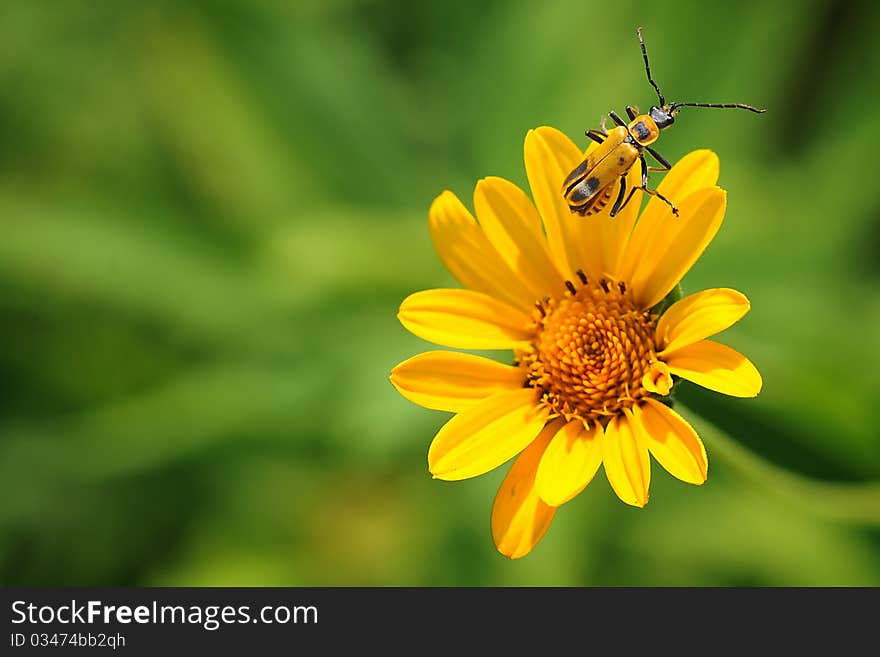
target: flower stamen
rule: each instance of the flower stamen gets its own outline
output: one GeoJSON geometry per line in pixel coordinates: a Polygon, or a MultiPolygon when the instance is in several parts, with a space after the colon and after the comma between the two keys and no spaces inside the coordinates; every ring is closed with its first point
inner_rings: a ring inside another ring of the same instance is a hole
{"type": "Polygon", "coordinates": [[[536,303],[538,312],[533,315],[535,336],[531,345],[517,352],[517,361],[527,369],[527,385],[541,391],[541,402],[548,407],[552,416],[580,420],[587,424],[618,414],[653,393],[651,384],[656,377],[647,376],[656,360],[654,338],[655,316],[648,311],[639,310],[627,291],[626,284],[602,278],[595,284],[590,284],[585,274],[577,271],[580,287],[570,280],[565,282],[566,292],[559,298],[548,298],[536,303]]]}

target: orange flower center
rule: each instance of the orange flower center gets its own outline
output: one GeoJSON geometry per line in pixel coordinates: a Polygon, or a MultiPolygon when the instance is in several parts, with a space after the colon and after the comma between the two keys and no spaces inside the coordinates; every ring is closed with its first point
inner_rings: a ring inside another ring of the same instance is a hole
{"type": "Polygon", "coordinates": [[[580,419],[586,423],[606,420],[651,394],[642,384],[646,373],[653,373],[652,365],[656,360],[654,337],[656,316],[635,306],[623,283],[614,283],[603,279],[596,285],[579,272],[581,287],[567,281],[568,290],[561,299],[546,299],[536,304],[535,323],[536,336],[530,347],[516,352],[518,362],[527,369],[527,384],[542,391],[542,402],[550,407],[552,413],[567,420],[580,419]]]}

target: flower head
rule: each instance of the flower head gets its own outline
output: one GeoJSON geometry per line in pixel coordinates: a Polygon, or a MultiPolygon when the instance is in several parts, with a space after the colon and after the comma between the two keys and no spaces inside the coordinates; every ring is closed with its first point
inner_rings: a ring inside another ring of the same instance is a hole
{"type": "MultiPolygon", "coordinates": [[[[678,376],[727,395],[746,397],[758,395],[762,379],[753,364],[738,352],[707,338],[731,326],[749,311],[749,300],[732,289],[707,289],[670,304],[665,301],[717,232],[725,213],[725,192],[716,186],[719,159],[709,150],[693,151],[664,176],[658,191],[676,202],[681,216],[675,217],[666,203],[652,197],[639,217],[640,193],[612,219],[607,206],[589,218],[571,213],[559,189],[564,178],[584,154],[561,132],[544,126],[528,133],[525,144],[525,165],[534,203],[515,185],[499,177],[479,180],[473,197],[478,223],[454,194],[446,190],[433,203],[429,216],[431,233],[441,260],[466,289],[437,289],[414,293],[402,303],[398,318],[409,331],[425,339],[452,348],[513,350],[514,365],[455,351],[431,351],[414,357],[393,368],[391,381],[404,397],[425,407],[456,413],[433,438],[428,455],[429,469],[436,479],[459,480],[483,474],[518,455],[498,492],[492,513],[492,532],[497,548],[512,559],[527,554],[547,531],[557,507],[572,499],[590,482],[601,464],[618,498],[640,508],[649,501],[650,455],[675,477],[698,486],[706,480],[708,463],[704,446],[692,427],[669,406],[669,395],[678,376]]],[[[628,185],[638,186],[638,171],[632,170],[628,185]]]]}

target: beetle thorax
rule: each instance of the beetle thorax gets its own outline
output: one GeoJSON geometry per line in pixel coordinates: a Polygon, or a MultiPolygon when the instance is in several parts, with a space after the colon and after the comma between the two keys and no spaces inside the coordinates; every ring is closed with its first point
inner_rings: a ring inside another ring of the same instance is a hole
{"type": "Polygon", "coordinates": [[[633,119],[627,128],[630,135],[640,146],[647,146],[653,143],[658,139],[660,131],[655,121],[648,114],[642,114],[633,119]]]}

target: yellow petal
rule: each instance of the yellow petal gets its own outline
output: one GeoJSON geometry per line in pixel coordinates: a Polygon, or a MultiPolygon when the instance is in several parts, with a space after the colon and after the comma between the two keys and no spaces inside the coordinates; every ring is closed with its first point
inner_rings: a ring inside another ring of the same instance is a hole
{"type": "Polygon", "coordinates": [[[401,363],[392,370],[390,381],[406,399],[427,408],[445,411],[458,412],[491,395],[508,390],[516,390],[523,387],[525,377],[521,369],[478,356],[448,351],[432,351],[417,355],[401,363]]]}
{"type": "Polygon", "coordinates": [[[631,415],[618,415],[613,417],[606,427],[603,442],[603,462],[607,478],[615,492],[622,501],[633,506],[643,507],[648,503],[650,479],[650,462],[647,448],[634,433],[631,423],[631,415]]]}
{"type": "MultiPolygon", "coordinates": [[[[602,212],[595,216],[597,227],[598,263],[596,274],[618,280],[624,280],[622,268],[625,249],[637,219],[642,200],[642,191],[636,191],[625,208],[619,210],[615,217],[610,217],[610,212],[619,192],[619,183],[615,183],[609,203],[602,212]]],[[[627,196],[631,190],[640,186],[641,182],[640,164],[631,168],[627,176],[627,196]]]]}
{"type": "Polygon", "coordinates": [[[485,294],[469,290],[447,289],[434,289],[415,293],[406,298],[401,305],[398,318],[407,329],[419,337],[445,346],[467,349],[511,349],[523,346],[531,337],[529,325],[532,320],[529,316],[507,304],[485,294]]]}
{"type": "Polygon", "coordinates": [[[530,310],[536,298],[509,268],[494,249],[481,228],[458,198],[451,191],[445,191],[432,202],[429,214],[429,224],[431,236],[440,259],[451,274],[464,286],[472,290],[488,294],[523,310],[530,310]]]}
{"type": "Polygon", "coordinates": [[[491,528],[494,541],[499,552],[514,560],[528,554],[548,530],[557,508],[548,505],[541,500],[535,488],[535,476],[537,468],[547,445],[558,429],[560,422],[554,422],[549,424],[515,461],[499,489],[494,502],[491,518],[491,528]]]}
{"type": "Polygon", "coordinates": [[[669,368],[670,372],[709,389],[725,394],[737,397],[754,397],[760,392],[762,385],[761,375],[755,367],[745,356],[726,346],[710,340],[704,340],[664,354],[663,357],[669,368]]]}
{"type": "Polygon", "coordinates": [[[642,384],[648,392],[664,396],[668,395],[672,388],[673,384],[672,377],[666,364],[661,361],[652,361],[649,365],[642,379],[642,384]]]}
{"type": "Polygon", "coordinates": [[[716,288],[702,291],[683,298],[669,307],[658,322],[655,335],[658,348],[671,351],[714,335],[733,325],[749,311],[750,307],[748,299],[738,291],[726,288],[716,288]]]}
{"type": "Polygon", "coordinates": [[[454,416],[443,426],[433,440],[428,453],[429,468],[434,477],[445,480],[460,480],[480,475],[497,467],[523,450],[538,434],[546,422],[548,413],[546,409],[537,405],[537,393],[535,389],[527,388],[509,392],[498,393],[473,405],[454,416]]]}
{"type": "Polygon", "coordinates": [[[629,281],[636,303],[643,308],[649,308],[657,304],[681,279],[696,261],[714,237],[722,223],[726,206],[726,193],[719,188],[712,187],[700,189],[684,199],[679,206],[680,217],[668,214],[662,238],[657,240],[653,251],[647,254],[637,266],[629,281]]]}
{"type": "Polygon", "coordinates": [[[534,300],[545,296],[557,294],[564,288],[564,280],[551,259],[543,232],[540,217],[526,194],[512,183],[502,178],[490,177],[479,181],[475,189],[474,202],[478,220],[489,240],[510,269],[515,271],[531,292],[534,300]]]}
{"type": "MultiPolygon", "coordinates": [[[[678,161],[669,172],[663,175],[662,179],[657,187],[658,191],[675,203],[677,199],[681,200],[700,188],[716,186],[721,166],[716,153],[706,149],[698,149],[687,154],[678,161]]],[[[658,198],[651,198],[642,215],[650,220],[657,215],[664,215],[671,212],[668,205],[658,198]]]]}
{"type": "Polygon", "coordinates": [[[571,213],[562,193],[562,184],[566,177],[582,160],[584,154],[568,137],[556,129],[544,126],[529,131],[525,139],[524,154],[526,171],[533,199],[544,223],[550,251],[559,270],[565,277],[571,279],[581,260],[578,224],[573,222],[571,213]]]}
{"type": "MultiPolygon", "coordinates": [[[[635,228],[626,247],[620,274],[622,280],[631,281],[638,265],[656,251],[658,246],[666,243],[664,235],[670,222],[676,220],[667,204],[655,197],[651,197],[635,228]]],[[[706,150],[696,150],[683,157],[670,171],[664,174],[657,188],[659,192],[679,206],[686,197],[701,188],[714,186],[717,181],[719,173],[719,160],[713,152],[706,150]]]]}
{"type": "Polygon", "coordinates": [[[641,440],[661,466],[678,479],[688,483],[699,485],[706,482],[708,463],[706,452],[702,442],[692,427],[678,414],[670,408],[655,400],[649,398],[633,408],[632,423],[641,440]]]}
{"type": "Polygon", "coordinates": [[[589,428],[585,428],[583,422],[576,420],[565,425],[558,431],[550,442],[539,463],[536,478],[536,485],[539,495],[543,501],[552,506],[559,506],[573,498],[583,490],[593,478],[602,460],[602,426],[596,422],[589,428]]]}

